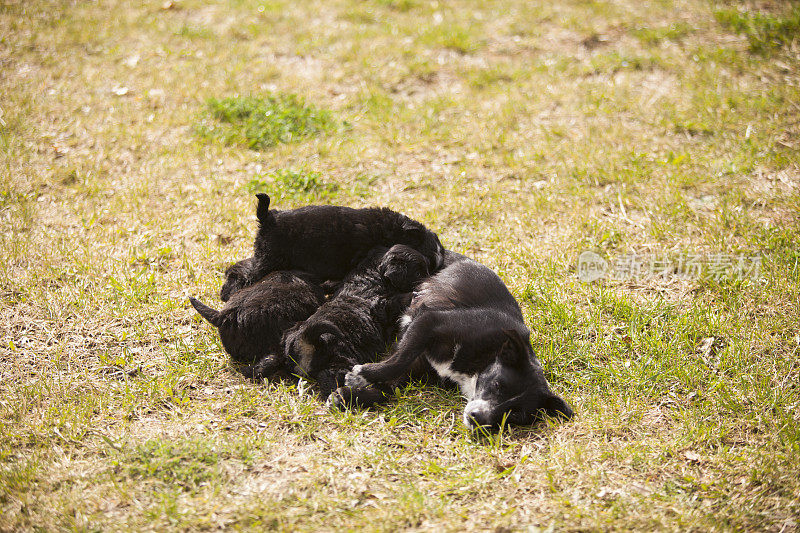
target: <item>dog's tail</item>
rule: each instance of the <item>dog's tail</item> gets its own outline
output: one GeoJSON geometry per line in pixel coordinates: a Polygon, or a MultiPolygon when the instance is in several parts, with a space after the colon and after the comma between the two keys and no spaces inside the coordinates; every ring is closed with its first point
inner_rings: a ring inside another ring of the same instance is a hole
{"type": "Polygon", "coordinates": [[[189,298],[191,304],[201,316],[214,326],[219,327],[221,321],[220,318],[220,312],[204,304],[198,300],[192,297],[189,298]]]}
{"type": "Polygon", "coordinates": [[[257,193],[256,196],[258,200],[257,211],[257,219],[262,223],[266,221],[268,216],[270,202],[270,198],[268,194],[264,193],[257,193]]]}

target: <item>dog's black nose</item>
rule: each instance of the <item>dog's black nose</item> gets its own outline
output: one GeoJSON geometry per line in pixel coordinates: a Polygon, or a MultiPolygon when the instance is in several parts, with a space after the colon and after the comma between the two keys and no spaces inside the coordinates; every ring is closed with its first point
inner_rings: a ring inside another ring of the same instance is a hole
{"type": "Polygon", "coordinates": [[[474,428],[482,426],[492,426],[491,414],[488,410],[480,408],[465,409],[464,418],[465,423],[469,428],[474,428]]]}

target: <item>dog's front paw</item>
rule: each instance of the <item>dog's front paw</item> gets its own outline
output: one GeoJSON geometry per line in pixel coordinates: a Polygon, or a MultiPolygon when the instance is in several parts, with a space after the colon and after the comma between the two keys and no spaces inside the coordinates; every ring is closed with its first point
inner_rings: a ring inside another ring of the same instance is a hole
{"type": "Polygon", "coordinates": [[[364,365],[355,365],[350,372],[347,373],[344,381],[346,386],[352,388],[362,388],[367,387],[369,383],[361,374],[362,369],[364,365]]]}

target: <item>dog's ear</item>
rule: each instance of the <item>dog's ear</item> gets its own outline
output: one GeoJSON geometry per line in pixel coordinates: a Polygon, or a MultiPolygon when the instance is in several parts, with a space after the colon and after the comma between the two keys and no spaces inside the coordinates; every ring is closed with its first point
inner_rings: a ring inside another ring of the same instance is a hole
{"type": "Polygon", "coordinates": [[[503,332],[506,338],[504,343],[500,351],[500,357],[503,362],[512,366],[520,364],[527,356],[528,349],[527,348],[528,344],[517,330],[511,329],[504,329],[503,332]]]}
{"type": "Polygon", "coordinates": [[[191,304],[201,316],[214,326],[219,328],[221,321],[220,316],[220,312],[204,304],[198,300],[192,297],[189,298],[191,304]]]}
{"type": "Polygon", "coordinates": [[[514,329],[504,329],[503,331],[505,335],[509,338],[512,343],[519,348],[524,351],[528,342],[524,339],[522,335],[518,330],[514,329]]]}
{"type": "Polygon", "coordinates": [[[571,407],[561,398],[549,391],[547,395],[544,399],[543,407],[548,416],[565,420],[571,419],[573,417],[574,413],[571,407]]]}
{"type": "Polygon", "coordinates": [[[264,221],[268,214],[270,202],[270,197],[265,193],[257,193],[256,196],[258,200],[257,213],[257,217],[259,221],[264,221]]]}
{"type": "Polygon", "coordinates": [[[337,338],[342,338],[345,336],[338,327],[332,323],[327,321],[311,324],[305,333],[307,339],[316,346],[329,345],[337,338]]]}
{"type": "Polygon", "coordinates": [[[415,221],[411,220],[407,220],[402,224],[402,229],[405,235],[409,237],[411,241],[416,242],[422,242],[424,235],[425,231],[422,225],[415,221]]]}
{"type": "Polygon", "coordinates": [[[389,261],[384,261],[379,267],[379,272],[385,279],[389,281],[394,288],[401,291],[410,291],[412,283],[408,280],[409,276],[406,265],[394,263],[389,261]]]}

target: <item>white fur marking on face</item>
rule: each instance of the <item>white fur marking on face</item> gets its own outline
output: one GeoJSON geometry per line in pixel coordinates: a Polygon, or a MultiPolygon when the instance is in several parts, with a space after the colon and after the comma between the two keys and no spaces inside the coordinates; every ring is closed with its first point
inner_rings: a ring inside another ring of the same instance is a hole
{"type": "Polygon", "coordinates": [[[473,400],[468,402],[464,410],[463,419],[464,424],[468,427],[472,427],[471,426],[470,420],[466,413],[478,412],[488,410],[490,406],[488,402],[484,400],[473,400]]]}
{"type": "Polygon", "coordinates": [[[404,328],[408,326],[411,322],[412,321],[412,317],[410,315],[406,314],[400,318],[399,323],[400,328],[404,328]]]}
{"type": "MultiPolygon", "coordinates": [[[[440,377],[449,379],[458,384],[461,390],[462,394],[468,401],[473,399],[475,392],[477,379],[477,375],[470,375],[452,370],[450,361],[444,362],[436,362],[428,358],[428,361],[440,377]]],[[[454,355],[461,346],[457,344],[454,348],[454,355]]]]}

